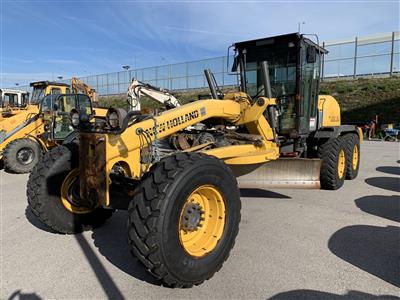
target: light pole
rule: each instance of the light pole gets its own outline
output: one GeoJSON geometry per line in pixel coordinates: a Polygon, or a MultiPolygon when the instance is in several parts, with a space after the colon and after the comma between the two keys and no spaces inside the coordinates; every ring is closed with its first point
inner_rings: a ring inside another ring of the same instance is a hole
{"type": "Polygon", "coordinates": [[[57,78],[61,81],[63,78],[63,76],[57,76],[57,78]]]}
{"type": "Polygon", "coordinates": [[[299,34],[301,30],[301,25],[304,25],[305,23],[303,20],[302,22],[298,22],[298,30],[299,34]]]}
{"type": "Polygon", "coordinates": [[[129,65],[125,65],[121,67],[127,71],[131,68],[130,67],[129,65]]]}
{"type": "Polygon", "coordinates": [[[15,83],[15,86],[19,86],[19,83],[15,83]]]}

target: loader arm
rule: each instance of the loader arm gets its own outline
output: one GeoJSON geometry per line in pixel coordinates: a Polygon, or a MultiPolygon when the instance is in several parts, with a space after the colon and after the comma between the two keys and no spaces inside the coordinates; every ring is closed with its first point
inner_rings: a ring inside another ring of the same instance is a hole
{"type": "Polygon", "coordinates": [[[89,96],[92,101],[93,102],[97,102],[97,97],[96,90],[91,87],[77,78],[76,77],[72,77],[71,82],[71,87],[74,94],[76,94],[81,93],[86,95],[89,96]]]}
{"type": "Polygon", "coordinates": [[[167,105],[171,107],[180,107],[181,105],[178,99],[171,94],[166,90],[152,86],[148,84],[143,83],[133,79],[131,84],[128,89],[128,96],[131,100],[131,110],[140,111],[141,107],[140,99],[142,95],[144,95],[164,105],[167,105]]]}

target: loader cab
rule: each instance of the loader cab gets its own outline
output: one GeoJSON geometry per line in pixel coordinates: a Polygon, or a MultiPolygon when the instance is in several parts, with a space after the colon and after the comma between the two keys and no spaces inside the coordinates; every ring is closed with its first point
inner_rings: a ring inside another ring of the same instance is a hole
{"type": "Polygon", "coordinates": [[[65,94],[70,93],[70,85],[64,83],[56,82],[44,81],[41,81],[37,82],[33,82],[29,85],[33,88],[32,92],[31,103],[34,104],[39,104],[41,99],[47,95],[52,95],[65,94]]]}
{"type": "Polygon", "coordinates": [[[81,94],[52,94],[44,97],[40,103],[40,113],[44,119],[46,131],[50,134],[50,139],[58,141],[66,139],[74,130],[71,119],[70,114],[73,109],[75,109],[82,113],[89,115],[93,115],[93,110],[91,100],[87,95],[81,94]]]}
{"type": "Polygon", "coordinates": [[[279,114],[278,135],[294,138],[305,136],[317,129],[317,111],[321,58],[327,51],[309,39],[298,33],[284,35],[236,43],[234,43],[236,54],[233,71],[238,71],[240,75],[240,88],[254,99],[260,96],[266,96],[262,78],[260,64],[264,61],[268,61],[272,96],[277,99],[279,114]]]}

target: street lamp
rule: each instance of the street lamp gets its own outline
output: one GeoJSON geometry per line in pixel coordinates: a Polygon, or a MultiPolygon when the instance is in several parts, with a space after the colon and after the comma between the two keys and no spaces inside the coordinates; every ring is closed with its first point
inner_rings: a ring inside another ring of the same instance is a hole
{"type": "Polygon", "coordinates": [[[64,79],[63,78],[63,76],[58,76],[57,78],[60,80],[64,79]]]}
{"type": "Polygon", "coordinates": [[[306,24],[305,23],[303,20],[302,22],[298,22],[298,31],[300,34],[301,26],[302,25],[306,24]]]}
{"type": "Polygon", "coordinates": [[[15,83],[15,86],[19,86],[19,83],[15,83]]]}
{"type": "Polygon", "coordinates": [[[129,65],[125,65],[121,67],[127,71],[131,68],[130,67],[129,65]]]}

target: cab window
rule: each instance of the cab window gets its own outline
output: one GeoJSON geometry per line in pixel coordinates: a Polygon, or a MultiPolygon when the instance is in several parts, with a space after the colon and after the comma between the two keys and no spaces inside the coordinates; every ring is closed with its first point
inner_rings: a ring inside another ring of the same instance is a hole
{"type": "Polygon", "coordinates": [[[28,104],[29,100],[29,94],[22,94],[21,97],[21,104],[22,106],[26,106],[28,104]]]}
{"type": "Polygon", "coordinates": [[[17,94],[5,93],[4,98],[4,105],[9,105],[14,106],[18,105],[18,103],[17,94]]]}
{"type": "Polygon", "coordinates": [[[37,104],[45,95],[45,87],[41,86],[34,86],[32,94],[31,103],[33,104],[37,104]]]}
{"type": "Polygon", "coordinates": [[[52,88],[51,90],[51,94],[56,95],[61,94],[61,89],[59,88],[52,88]]]}
{"type": "Polygon", "coordinates": [[[41,102],[40,109],[41,112],[48,111],[49,111],[53,110],[54,96],[52,95],[48,95],[43,98],[41,102]]]}
{"type": "Polygon", "coordinates": [[[78,94],[77,96],[78,108],[80,112],[84,112],[89,115],[90,114],[92,114],[91,100],[90,99],[87,95],[78,94]]]}

